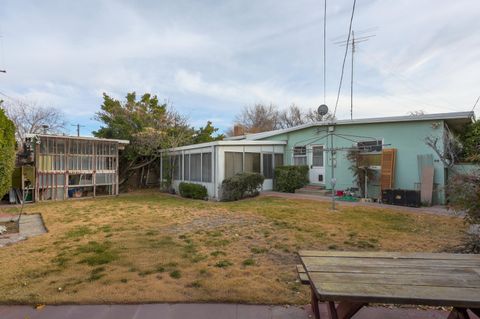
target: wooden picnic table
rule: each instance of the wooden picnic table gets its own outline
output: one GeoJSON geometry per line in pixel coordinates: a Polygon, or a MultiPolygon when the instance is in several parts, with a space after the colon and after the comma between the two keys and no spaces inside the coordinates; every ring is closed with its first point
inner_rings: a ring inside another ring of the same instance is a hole
{"type": "Polygon", "coordinates": [[[350,318],[362,308],[370,303],[425,305],[454,307],[448,319],[460,319],[469,318],[468,309],[480,318],[480,255],[435,253],[407,253],[373,252],[305,251],[299,251],[300,258],[307,275],[312,292],[312,307],[315,317],[319,319],[320,315],[318,305],[319,301],[327,303],[329,314],[332,319],[345,319],[350,318]]]}

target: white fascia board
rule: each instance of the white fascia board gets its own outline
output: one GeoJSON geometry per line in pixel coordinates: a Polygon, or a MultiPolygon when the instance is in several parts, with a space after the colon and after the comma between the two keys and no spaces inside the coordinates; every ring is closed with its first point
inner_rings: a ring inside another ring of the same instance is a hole
{"type": "Polygon", "coordinates": [[[188,150],[204,148],[214,146],[237,146],[260,145],[286,145],[288,141],[272,141],[264,140],[260,141],[252,140],[235,140],[231,141],[230,140],[226,141],[219,141],[197,144],[193,144],[165,150],[161,152],[167,151],[171,152],[176,151],[188,150]]]}
{"type": "Polygon", "coordinates": [[[109,142],[116,142],[120,144],[130,144],[130,141],[126,140],[114,139],[101,138],[91,137],[85,137],[79,136],[81,137],[75,136],[62,135],[42,134],[30,134],[30,133],[25,135],[26,138],[42,137],[59,138],[65,139],[86,140],[94,141],[109,142]]]}

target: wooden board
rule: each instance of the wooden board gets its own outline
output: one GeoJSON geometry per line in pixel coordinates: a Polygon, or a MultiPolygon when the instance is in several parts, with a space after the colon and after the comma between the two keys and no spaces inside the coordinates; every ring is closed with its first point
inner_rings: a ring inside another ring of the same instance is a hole
{"type": "Polygon", "coordinates": [[[346,252],[316,251],[300,251],[300,257],[311,284],[319,299],[327,301],[343,301],[373,303],[417,304],[471,308],[480,308],[480,255],[418,253],[346,252]]]}
{"type": "Polygon", "coordinates": [[[421,202],[431,206],[432,203],[433,188],[434,178],[434,167],[432,166],[426,166],[422,168],[421,189],[421,202]]]}
{"type": "Polygon", "coordinates": [[[306,272],[305,268],[300,264],[299,264],[295,267],[297,267],[297,271],[299,279],[302,284],[310,284],[310,281],[306,272]]]}
{"type": "Polygon", "coordinates": [[[396,162],[396,149],[383,149],[381,159],[381,175],[380,179],[381,185],[381,190],[390,189],[394,188],[395,160],[396,162]]]}

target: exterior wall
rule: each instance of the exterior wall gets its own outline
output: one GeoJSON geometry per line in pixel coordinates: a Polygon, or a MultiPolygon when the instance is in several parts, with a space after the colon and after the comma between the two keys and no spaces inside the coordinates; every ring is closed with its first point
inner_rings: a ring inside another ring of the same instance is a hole
{"type": "MultiPolygon", "coordinates": [[[[345,125],[335,125],[335,135],[333,141],[333,147],[349,147],[355,145],[355,141],[366,140],[373,138],[382,139],[384,144],[389,144],[383,148],[393,148],[397,149],[394,184],[394,188],[415,189],[416,183],[421,182],[418,173],[417,155],[424,154],[432,154],[434,159],[434,183],[439,184],[437,203],[444,203],[445,170],[437,155],[425,144],[424,139],[428,136],[434,136],[439,137],[439,146],[443,149],[442,140],[444,129],[443,121],[418,121],[414,122],[380,123],[345,125]],[[343,138],[337,135],[343,135],[343,138]]],[[[311,127],[266,138],[265,140],[287,141],[284,156],[285,165],[292,165],[294,147],[315,144],[324,144],[326,148],[331,146],[331,138],[327,136],[327,127],[311,127]]],[[[349,168],[351,164],[346,157],[347,151],[338,151],[336,157],[335,177],[337,181],[335,188],[340,190],[350,187],[356,187],[353,174],[349,168]]],[[[332,188],[330,183],[332,171],[330,152],[325,152],[325,188],[332,188]]],[[[375,185],[369,185],[369,193],[371,187],[379,189],[379,184],[375,185]]]]}
{"type": "Polygon", "coordinates": [[[470,174],[468,173],[479,172],[480,170],[480,164],[466,163],[461,163],[454,165],[453,169],[454,168],[458,173],[470,174]]]}
{"type": "MultiPolygon", "coordinates": [[[[216,197],[219,198],[219,189],[223,180],[225,179],[225,152],[248,152],[264,154],[264,153],[279,154],[284,154],[284,146],[272,145],[263,145],[253,146],[248,145],[244,146],[218,146],[218,154],[217,177],[218,175],[217,184],[217,190],[216,197]]],[[[273,179],[268,179],[266,178],[262,186],[262,190],[273,190],[273,179]]],[[[263,169],[263,157],[261,154],[260,158],[261,162],[260,163],[261,173],[263,169]]],[[[285,162],[285,156],[284,159],[285,162]]]]}
{"type": "MultiPolygon", "coordinates": [[[[222,182],[225,178],[225,152],[239,152],[246,153],[244,152],[260,153],[260,164],[261,172],[263,169],[263,158],[262,154],[266,153],[275,154],[284,154],[284,145],[236,145],[226,146],[216,145],[209,147],[201,147],[193,149],[177,151],[170,153],[170,155],[203,153],[208,152],[212,152],[212,182],[208,183],[196,181],[187,181],[185,182],[200,184],[207,188],[209,198],[214,199],[220,199],[220,189],[222,182]]],[[[265,180],[262,186],[262,190],[273,190],[273,179],[265,179],[265,180]]],[[[184,180],[185,172],[182,172],[182,180],[173,180],[172,185],[176,192],[179,193],[179,184],[184,180]]]]}

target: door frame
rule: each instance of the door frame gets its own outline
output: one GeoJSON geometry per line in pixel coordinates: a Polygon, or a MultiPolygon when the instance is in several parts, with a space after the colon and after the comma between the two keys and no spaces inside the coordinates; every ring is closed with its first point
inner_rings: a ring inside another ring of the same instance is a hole
{"type": "Polygon", "coordinates": [[[325,145],[323,144],[309,144],[307,147],[307,164],[309,167],[309,176],[310,184],[326,185],[325,184],[325,166],[325,158],[326,160],[325,145]],[[323,166],[313,166],[313,149],[316,147],[322,147],[323,151],[323,166]],[[323,175],[323,180],[319,181],[312,177],[319,175],[323,175]]]}

